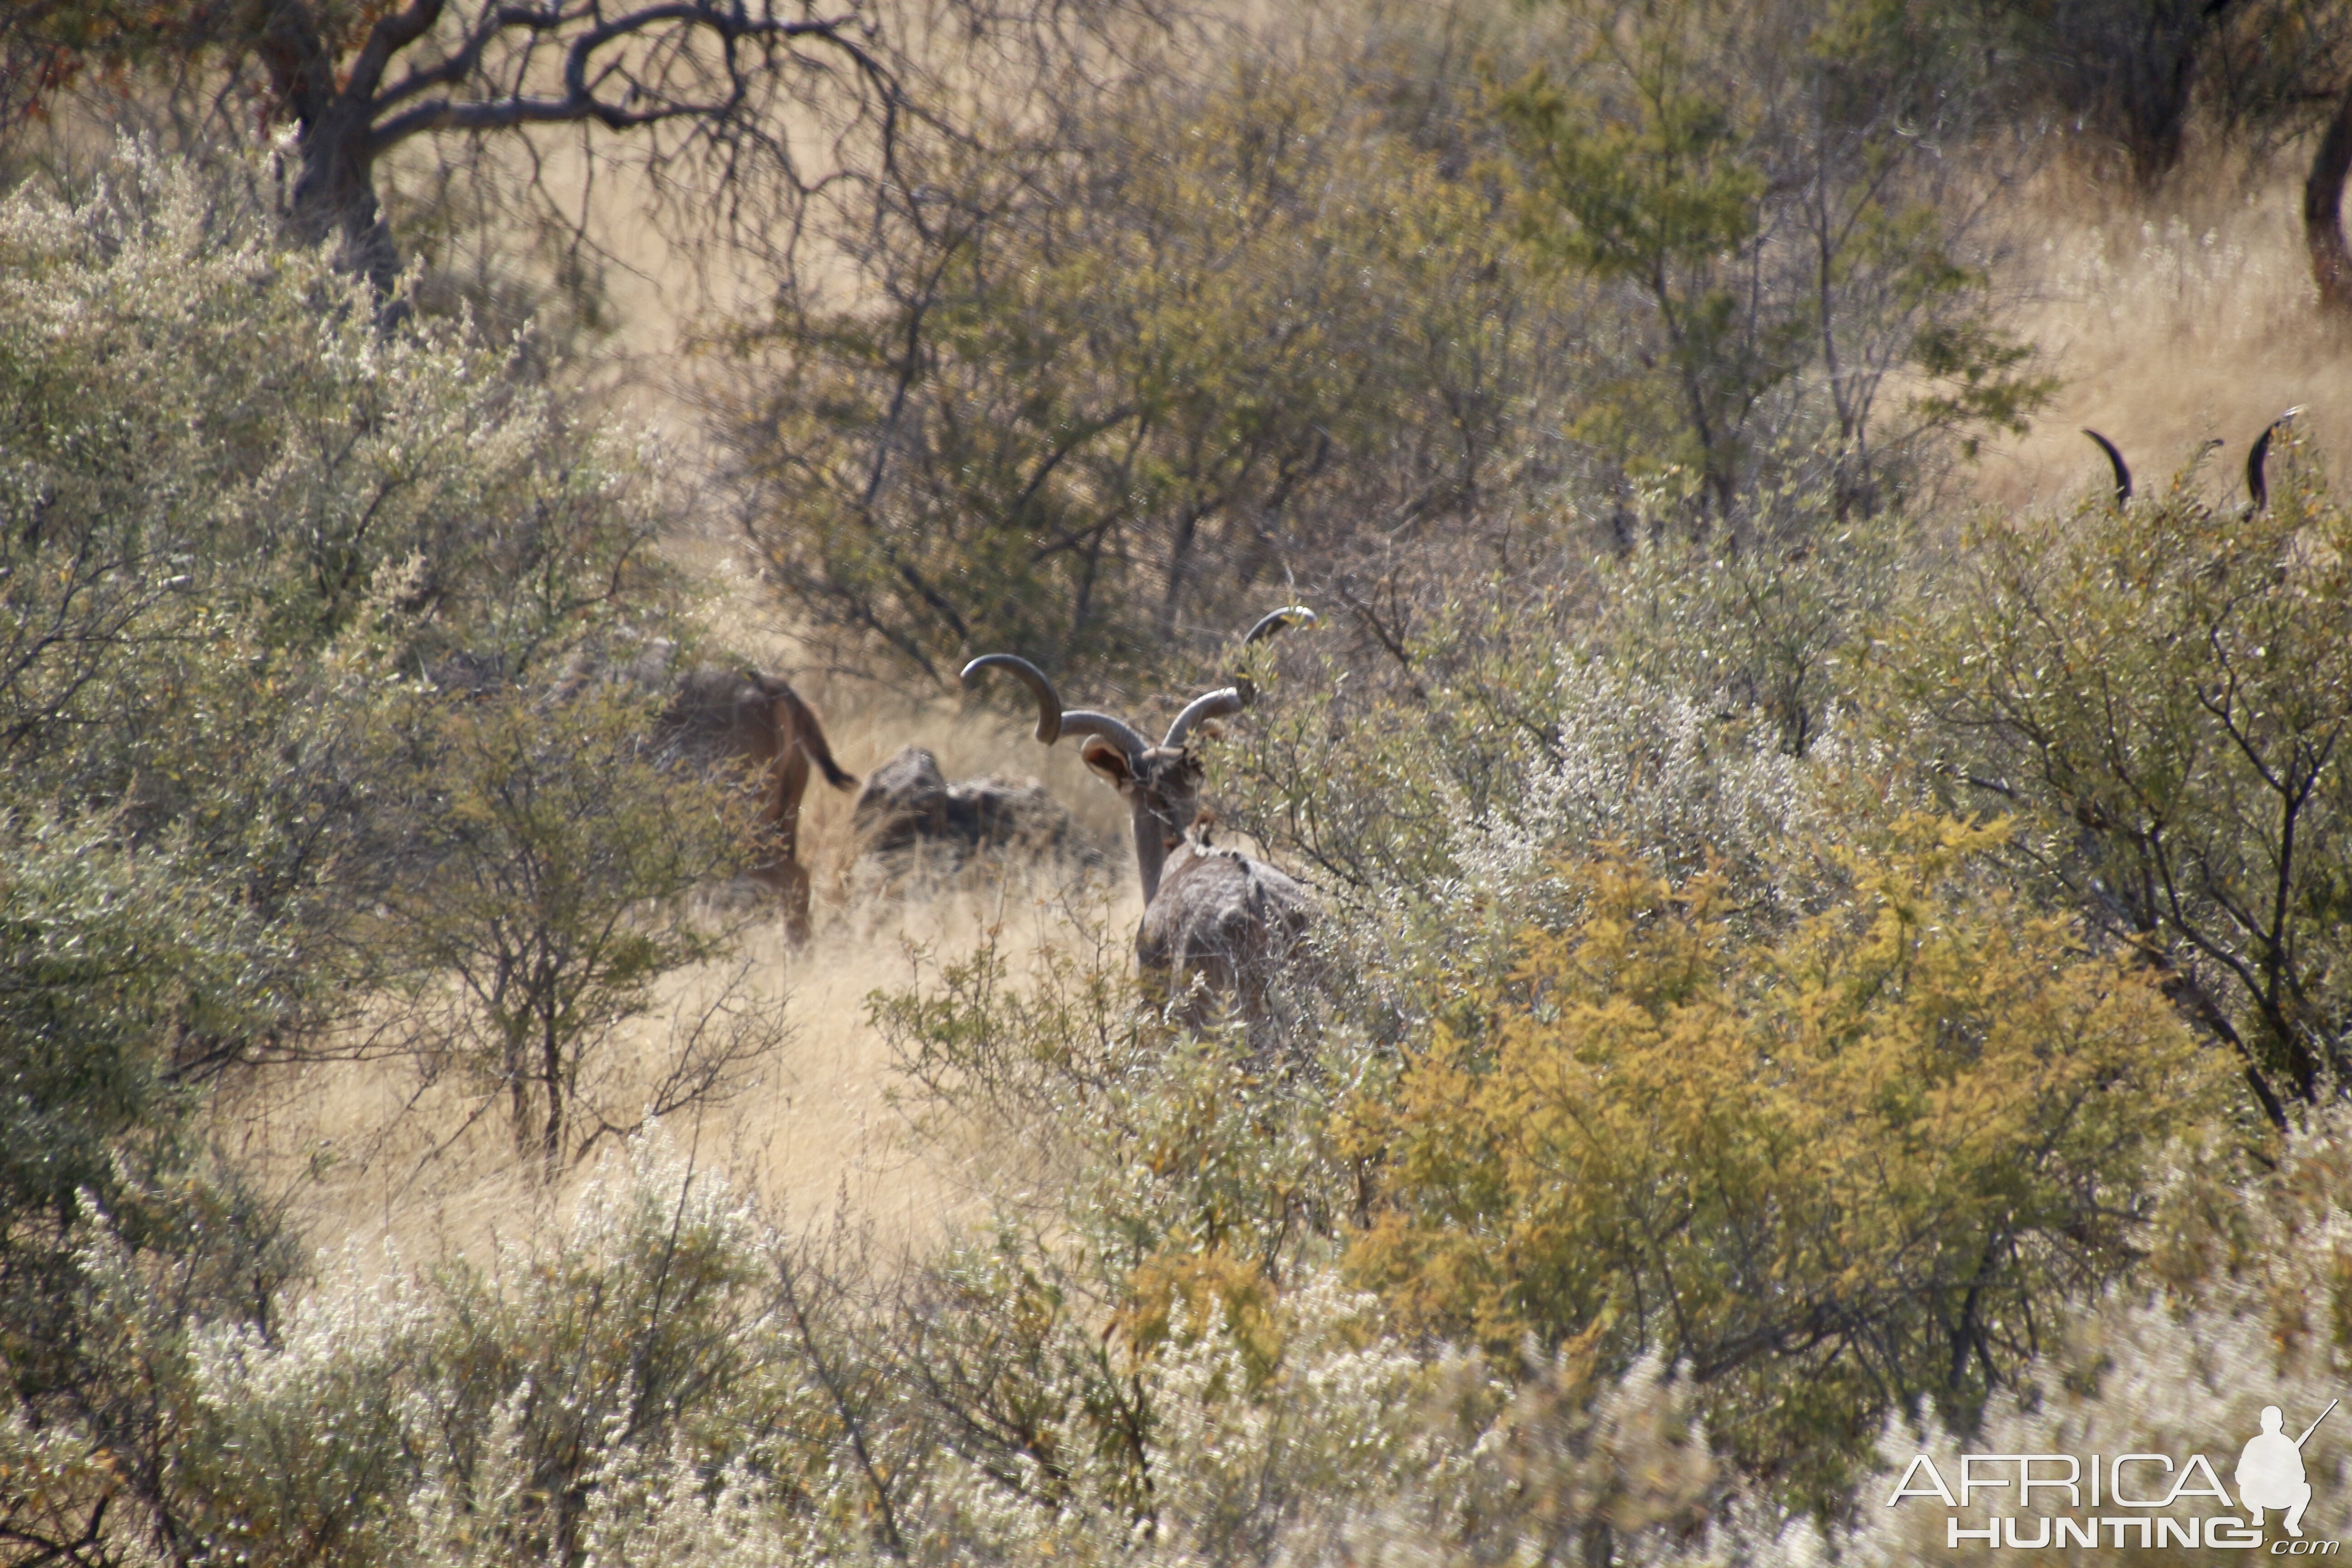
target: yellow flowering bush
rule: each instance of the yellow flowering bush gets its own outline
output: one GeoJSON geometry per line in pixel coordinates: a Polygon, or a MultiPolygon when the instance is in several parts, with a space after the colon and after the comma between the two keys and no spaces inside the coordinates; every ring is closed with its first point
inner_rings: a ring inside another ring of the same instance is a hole
{"type": "Polygon", "coordinates": [[[1843,897],[1773,935],[1738,936],[1721,879],[1703,873],[1675,883],[1616,853],[1561,868],[1580,896],[1560,929],[1524,932],[1515,973],[1443,1017],[1387,1091],[1364,1097],[1351,1113],[1358,1150],[1384,1167],[1384,1198],[1351,1244],[1350,1266],[1410,1322],[1493,1346],[1585,1344],[1621,1365],[1658,1346],[1706,1389],[1710,1428],[1745,1458],[1821,1496],[1840,1480],[1833,1455],[1859,1453],[1889,1409],[1927,1400],[1962,1416],[2040,1342],[2043,1302],[2113,1277],[2131,1255],[2145,1170],[2170,1140],[2212,1114],[2221,1080],[2152,984],[2123,958],[2089,951],[2070,921],[2025,911],[1986,871],[2004,827],[1909,816],[1876,849],[1827,852],[1843,868],[1843,897]]]}

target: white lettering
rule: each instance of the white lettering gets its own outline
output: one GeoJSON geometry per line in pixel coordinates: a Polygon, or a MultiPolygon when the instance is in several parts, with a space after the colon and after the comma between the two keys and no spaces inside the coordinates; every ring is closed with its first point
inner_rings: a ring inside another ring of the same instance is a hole
{"type": "Polygon", "coordinates": [[[2263,1543],[2263,1531],[2250,1528],[2233,1515],[2209,1517],[2205,1521],[2205,1545],[2210,1549],[2230,1549],[2260,1548],[2263,1543]]]}
{"type": "Polygon", "coordinates": [[[2174,1468],[2170,1457],[2156,1454],[2125,1454],[2117,1457],[2113,1462],[2110,1472],[2109,1496],[2114,1505],[2130,1508],[2159,1508],[2166,1505],[2167,1499],[2143,1499],[2126,1497],[2123,1481],[2123,1468],[2127,1464],[2145,1462],[2160,1464],[2168,1473],[2174,1468]]]}
{"type": "Polygon", "coordinates": [[[2038,1488],[2048,1489],[2065,1489],[2068,1494],[2068,1507],[2081,1507],[2079,1462],[2074,1456],[2060,1454],[2031,1454],[2016,1456],[2020,1463],[2021,1506],[2032,1508],[2032,1492],[2038,1488]],[[2032,1469],[2037,1463],[2063,1464],[2066,1472],[2063,1478],[2034,1479],[2032,1469]]]}
{"type": "Polygon", "coordinates": [[[2192,1456],[2182,1468],[2179,1478],[2167,1502],[2172,1502],[2189,1496],[2209,1496],[2218,1499],[2224,1508],[2235,1507],[2204,1455],[2199,1453],[2192,1456]],[[2209,1485],[2193,1488],[2188,1483],[2200,1471],[2209,1485]]]}
{"type": "Polygon", "coordinates": [[[1961,1460],[1961,1479],[1958,1506],[1965,1507],[1970,1504],[1972,1489],[2007,1489],[2011,1484],[2008,1479],[1977,1479],[1972,1475],[1975,1464],[2000,1465],[2010,1462],[2015,1456],[1999,1454],[1986,1455],[1963,1454],[1961,1460]]]}
{"type": "Polygon", "coordinates": [[[1957,1552],[1965,1542],[2029,1552],[2100,1548],[2103,1530],[2114,1550],[2181,1548],[2236,1552],[2266,1550],[2271,1556],[2338,1556],[2341,1542],[2293,1539],[2273,1542],[2262,1528],[2228,1510],[2208,1516],[2191,1505],[2179,1509],[2193,1517],[2110,1517],[2101,1512],[2102,1492],[2107,1508],[2140,1510],[2168,1510],[2208,1498],[2225,1510],[2237,1508],[2213,1461],[2201,1452],[2180,1460],[2155,1451],[2079,1457],[2057,1453],[1966,1453],[1959,1455],[1958,1487],[1950,1486],[1932,1456],[1916,1453],[1885,1501],[1891,1508],[1909,1498],[1932,1498],[1955,1513],[1947,1520],[1947,1546],[1957,1552]],[[1981,1528],[1970,1528],[1957,1516],[1960,1510],[1986,1508],[1978,1492],[2013,1490],[2016,1494],[2011,1512],[1988,1510],[1981,1528]],[[2063,1499],[2035,1499],[2036,1490],[2064,1493],[2063,1499]],[[2158,1479],[2133,1471],[2132,1467],[2154,1467],[2158,1479]],[[2090,1496],[2088,1516],[2082,1514],[2085,1478],[2090,1496]]]}
{"type": "Polygon", "coordinates": [[[1921,1453],[1916,1456],[1904,1475],[1896,1489],[1887,1500],[1887,1506],[1892,1507],[1907,1496],[1934,1496],[1939,1498],[1948,1508],[1958,1506],[1929,1457],[1921,1453]],[[1924,1467],[1931,1485],[1924,1488],[1914,1488],[1910,1485],[1913,1477],[1924,1467]]]}

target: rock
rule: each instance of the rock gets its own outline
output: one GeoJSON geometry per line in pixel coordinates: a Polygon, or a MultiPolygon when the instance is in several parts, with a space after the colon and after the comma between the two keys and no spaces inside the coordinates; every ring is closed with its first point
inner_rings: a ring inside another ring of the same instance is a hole
{"type": "Polygon", "coordinates": [[[926,839],[944,839],[947,836],[946,805],[948,786],[932,752],[909,744],[881,765],[870,771],[853,807],[853,822],[866,852],[883,853],[906,847],[926,839]]]}
{"type": "Polygon", "coordinates": [[[992,776],[949,784],[929,751],[908,745],[869,774],[852,812],[864,853],[882,856],[933,845],[950,852],[957,864],[986,851],[1021,848],[1094,861],[1102,858],[1087,841],[1072,814],[1033,779],[1017,781],[992,776]]]}

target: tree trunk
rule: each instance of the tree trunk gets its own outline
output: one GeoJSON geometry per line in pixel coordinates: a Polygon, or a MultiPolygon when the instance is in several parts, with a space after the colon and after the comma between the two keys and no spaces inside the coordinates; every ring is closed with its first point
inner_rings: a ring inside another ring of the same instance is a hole
{"type": "Polygon", "coordinates": [[[2143,191],[2154,192],[2181,163],[2200,63],[2238,0],[2150,0],[2147,5],[2120,7],[2119,16],[2138,18],[2137,33],[2112,37],[2114,58],[2108,68],[2119,73],[2117,110],[2134,175],[2143,191]]]}
{"type": "Polygon", "coordinates": [[[397,279],[400,265],[397,248],[373,184],[373,158],[368,147],[371,128],[347,104],[338,102],[319,121],[303,124],[298,141],[301,164],[293,188],[291,218],[298,237],[307,243],[338,242],[340,265],[346,272],[366,278],[380,298],[389,295],[397,279]]]}
{"type": "Polygon", "coordinates": [[[2180,163],[2199,49],[2206,29],[2204,17],[2186,6],[2152,6],[2138,50],[2128,54],[2123,65],[2129,157],[2135,179],[2143,192],[2155,192],[2180,163]]]}
{"type": "Polygon", "coordinates": [[[2348,250],[2342,223],[2342,206],[2347,174],[2352,172],[2352,83],[2348,85],[2323,136],[2305,183],[2303,205],[2305,237],[2323,312],[2352,316],[2352,250],[2348,250]]]}
{"type": "Polygon", "coordinates": [[[373,186],[373,79],[342,81],[312,0],[273,0],[257,51],[270,74],[275,93],[297,125],[299,164],[292,193],[290,220],[297,237],[310,245],[339,241],[341,268],[368,279],[380,298],[388,295],[398,275],[397,250],[373,186]]]}
{"type": "Polygon", "coordinates": [[[1171,543],[1163,589],[1163,601],[1159,612],[1158,633],[1163,644],[1171,643],[1175,638],[1180,604],[1192,564],[1192,557],[1202,511],[1197,506],[1188,505],[1179,521],[1174,536],[1171,543]]]}
{"type": "Polygon", "coordinates": [[[541,1057],[547,1102],[547,1112],[542,1142],[542,1155],[546,1173],[551,1179],[561,1169],[565,1118],[565,1088],[563,1068],[563,1041],[550,1003],[549,1016],[542,1020],[541,1057]]]}
{"type": "Polygon", "coordinates": [[[528,1081],[524,1074],[523,1042],[510,1032],[507,1041],[504,1067],[509,1095],[513,1136],[518,1155],[529,1152],[530,1139],[528,1081]]]}

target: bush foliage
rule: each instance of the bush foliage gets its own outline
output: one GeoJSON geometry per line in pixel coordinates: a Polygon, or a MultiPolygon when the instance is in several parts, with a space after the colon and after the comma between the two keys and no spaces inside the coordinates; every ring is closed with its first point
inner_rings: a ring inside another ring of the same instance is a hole
{"type": "Polygon", "coordinates": [[[709,885],[758,854],[745,781],[668,765],[647,670],[688,643],[687,591],[657,550],[681,503],[656,448],[618,439],[540,340],[496,343],[285,241],[262,179],[126,145],[87,189],[0,196],[0,1561],[90,1564],[1711,1563],[1948,1561],[1926,1510],[1880,1506],[1914,1451],[2208,1447],[2270,1402],[2315,1410],[2352,1354],[2343,1201],[2352,840],[2345,768],[2352,525],[2290,426],[2266,506],[2210,507],[2193,466],[2163,495],[2018,514],[1967,514],[1948,486],[1982,432],[2021,426],[2051,387],[1997,307],[1981,220],[2019,156],[2000,72],[2021,21],[1893,6],[1558,4],[1528,16],[1347,14],[1346,37],[1138,18],[1040,102],[909,79],[888,164],[812,179],[769,308],[713,329],[712,433],[766,584],[844,665],[920,683],[999,646],[1135,700],[1242,677],[1249,710],[1193,733],[1221,843],[1240,837],[1316,886],[1315,952],[1264,1020],[1158,999],[1103,889],[911,953],[908,980],[865,1001],[913,1137],[983,1159],[971,1208],[901,1254],[856,1226],[790,1226],[656,1124],[744,1089],[789,1040],[709,885]],[[331,1256],[218,1133],[239,1092],[324,1059],[367,1062],[509,1129],[530,1210],[474,1257],[331,1256]],[[1322,624],[1236,652],[1228,631],[1303,598],[1322,624]]]}
{"type": "Polygon", "coordinates": [[[1988,520],[1970,539],[1971,591],[1943,616],[1911,626],[1903,672],[1908,701],[1935,719],[1944,794],[2019,815],[2023,858],[2116,941],[2137,952],[2195,1024],[2238,1058],[2252,1089],[2275,1121],[2288,1103],[2322,1099],[2350,1071],[2345,937],[2352,929],[2347,777],[2340,754],[2352,723],[2352,677],[2337,610],[2352,584],[2347,516],[2306,467],[2263,508],[2247,514],[2214,510],[2180,492],[2137,508],[2085,510],[2063,519],[1988,520]]]}
{"type": "Polygon", "coordinates": [[[735,333],[725,394],[753,545],[786,598],[844,647],[931,676],[996,647],[1131,679],[1248,620],[1279,582],[1338,588],[1412,559],[1508,572],[1654,531],[1738,538],[1811,533],[1809,508],[1777,498],[1821,495],[1839,520],[1883,511],[1937,462],[1938,443],[2021,423],[2052,388],[1990,320],[1979,248],[1911,115],[1964,124],[1966,99],[1925,86],[1950,46],[1905,37],[1899,22],[1789,7],[1676,6],[1638,24],[1608,6],[1565,5],[1531,37],[1455,17],[1456,37],[1375,24],[1345,50],[1306,34],[1247,51],[1228,74],[1199,75],[1160,58],[1065,106],[1052,135],[1002,126],[982,152],[961,138],[910,146],[907,210],[837,237],[856,289],[786,279],[774,312],[735,333]],[[1572,78],[1497,85],[1487,48],[1572,58],[1572,78]],[[1885,58],[1906,91],[1864,100],[1845,73],[1885,58]]]}
{"type": "Polygon", "coordinates": [[[1717,1437],[1757,1469],[1827,1498],[1843,1489],[1837,1459],[1865,1453],[1885,1414],[1931,1401],[1958,1426],[2042,1343],[2046,1301],[2114,1279],[2133,1257],[2151,1171],[2169,1139],[2197,1129],[2216,1109],[2210,1066],[2145,976],[2117,957],[2091,954],[2063,918],[2023,916],[1990,873],[2001,831],[1915,817],[1895,823],[1885,851],[1838,855],[1839,900],[1759,942],[1737,933],[1723,879],[1702,873],[1676,885],[1621,857],[1559,870],[1580,895],[1564,930],[1523,931],[1508,981],[1468,990],[1400,1069],[1393,1088],[1353,1112],[1354,1145],[1385,1172],[1381,1202],[1349,1249],[1349,1265],[1412,1323],[1505,1353],[1526,1339],[1548,1350],[1569,1344],[1614,1368],[1659,1352],[1688,1368],[1717,1437]]]}
{"type": "MultiPolygon", "coordinates": [[[[395,1053],[430,1067],[481,1022],[530,1021],[531,1058],[495,1058],[480,1078],[485,1102],[541,1095],[530,1136],[553,1158],[578,1152],[581,1060],[660,973],[719,951],[723,936],[656,918],[740,845],[747,808],[726,784],[667,773],[639,754],[650,709],[574,696],[562,678],[601,647],[665,624],[677,595],[650,552],[658,500],[638,456],[581,426],[457,328],[384,332],[365,287],[277,242],[226,184],[131,149],[76,203],[22,188],[0,203],[0,1342],[7,1346],[11,1432],[39,1451],[30,1493],[10,1482],[9,1551],[89,1555],[134,1542],[187,1558],[218,1500],[179,1476],[194,1463],[184,1373],[206,1331],[273,1332],[298,1249],[202,1131],[208,1087],[280,1061],[395,1053]],[[471,1018],[395,1000],[445,994],[452,961],[489,953],[471,1018]]],[[[776,1034],[734,1002],[655,1092],[671,1105],[722,1089],[776,1034]]]]}

